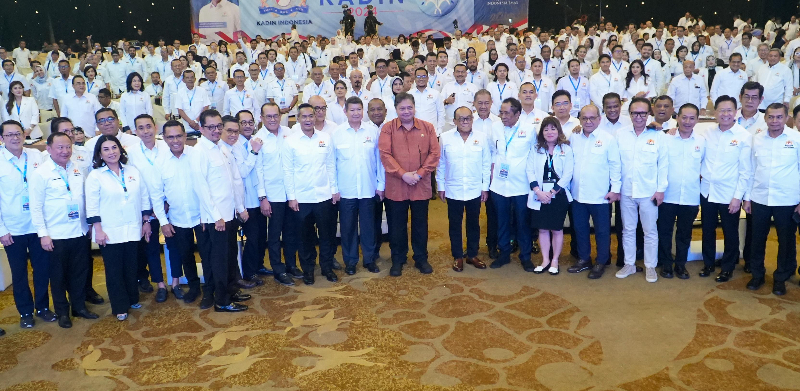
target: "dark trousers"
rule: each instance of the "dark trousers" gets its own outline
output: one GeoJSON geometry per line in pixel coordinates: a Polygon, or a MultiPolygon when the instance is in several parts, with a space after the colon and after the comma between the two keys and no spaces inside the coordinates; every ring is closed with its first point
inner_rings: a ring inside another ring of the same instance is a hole
{"type": "Polygon", "coordinates": [[[376,258],[374,252],[376,248],[376,243],[377,233],[375,230],[375,205],[376,203],[374,198],[359,199],[348,199],[342,198],[339,202],[339,215],[340,231],[343,259],[346,265],[357,265],[359,256],[359,242],[360,242],[363,261],[364,266],[373,262],[376,258]]]}
{"type": "Polygon", "coordinates": [[[498,241],[497,229],[498,223],[498,218],[495,206],[494,199],[497,195],[492,192],[489,192],[485,210],[486,214],[487,223],[486,240],[486,244],[489,250],[497,249],[498,241]]]}
{"type": "Polygon", "coordinates": [[[13,292],[16,307],[20,315],[33,314],[34,309],[41,310],[49,308],[49,253],[43,250],[38,235],[33,233],[16,236],[12,236],[13,244],[5,248],[11,271],[13,292]],[[33,273],[34,297],[30,289],[28,278],[28,262],[29,258],[33,273]]]}
{"type": "Polygon", "coordinates": [[[713,268],[715,265],[716,243],[716,229],[719,221],[721,224],[724,237],[724,251],[721,261],[722,267],[722,271],[733,271],[739,257],[739,235],[738,231],[739,213],[738,211],[732,214],[728,212],[729,205],[725,204],[709,202],[707,198],[701,195],[701,201],[702,239],[702,255],[705,266],[713,268]]]}
{"type": "Polygon", "coordinates": [[[318,203],[299,203],[299,212],[294,212],[300,223],[300,240],[301,244],[299,250],[300,265],[304,273],[314,273],[317,255],[315,244],[318,230],[319,252],[319,262],[321,271],[325,273],[332,270],[334,257],[335,246],[336,224],[332,200],[328,200],[318,203]]]}
{"type": "Polygon", "coordinates": [[[447,205],[449,225],[449,233],[451,249],[451,253],[454,259],[462,258],[465,255],[463,246],[462,235],[462,220],[466,212],[466,228],[467,246],[466,257],[472,258],[477,256],[479,246],[480,234],[479,218],[481,206],[480,196],[473,199],[464,201],[447,198],[447,205]]]}
{"type": "Polygon", "coordinates": [[[687,261],[688,253],[692,236],[692,228],[694,220],[697,217],[699,206],[673,204],[664,202],[659,207],[657,224],[658,236],[658,261],[662,268],[671,269],[674,265],[683,267],[687,261]],[[672,256],[673,228],[675,229],[675,257],[672,256]]]}
{"type": "Polygon", "coordinates": [[[171,273],[173,278],[179,278],[185,274],[190,289],[197,290],[200,288],[200,282],[196,265],[196,260],[194,254],[193,247],[196,235],[198,242],[204,238],[201,224],[193,228],[184,228],[173,226],[175,233],[171,238],[165,238],[166,244],[170,251],[170,259],[171,273]]]}
{"type": "Polygon", "coordinates": [[[233,225],[233,229],[226,229],[227,246],[228,254],[227,258],[230,264],[232,259],[232,263],[234,266],[235,279],[233,280],[238,282],[243,277],[240,270],[239,259],[239,246],[238,242],[241,223],[237,218],[232,221],[233,225]]]}
{"type": "Polygon", "coordinates": [[[85,285],[85,291],[88,295],[89,292],[94,292],[93,283],[94,261],[92,254],[92,241],[91,237],[92,233],[91,226],[90,229],[86,236],[87,240],[86,241],[87,247],[86,256],[88,264],[88,271],[86,280],[85,285]]]}
{"type": "Polygon", "coordinates": [[[770,228],[770,217],[774,223],[778,241],[777,267],[772,277],[776,283],[788,280],[794,274],[797,267],[796,252],[796,239],[795,235],[796,225],[792,218],[795,206],[768,206],[751,201],[752,220],[753,224],[750,263],[753,278],[764,278],[766,271],[764,264],[766,243],[770,228]]]}
{"type": "Polygon", "coordinates": [[[244,235],[246,239],[242,252],[242,274],[246,279],[256,275],[256,271],[264,267],[264,258],[267,247],[267,224],[266,217],[261,213],[260,208],[251,208],[247,210],[249,217],[247,221],[241,224],[244,235]]]}
{"type": "Polygon", "coordinates": [[[380,249],[383,241],[382,224],[383,214],[386,209],[387,227],[390,226],[390,215],[388,212],[387,199],[382,200],[376,195],[374,199],[375,200],[374,205],[375,212],[374,213],[374,222],[375,220],[374,228],[376,235],[375,248],[373,252],[373,262],[379,258],[380,249]]]}
{"type": "Polygon", "coordinates": [[[510,262],[512,227],[510,219],[506,217],[513,213],[516,220],[516,240],[519,245],[519,259],[524,262],[530,261],[531,253],[531,229],[528,221],[529,217],[529,212],[527,208],[527,195],[522,195],[509,197],[505,197],[493,192],[492,191],[493,203],[494,201],[498,219],[498,243],[500,254],[498,261],[503,262],[510,262]]]}
{"type": "Polygon", "coordinates": [[[297,261],[296,256],[299,245],[299,223],[297,219],[296,213],[289,209],[287,202],[270,202],[272,212],[267,222],[267,244],[270,266],[275,274],[281,274],[286,272],[286,266],[297,267],[297,261]],[[282,245],[281,240],[283,241],[283,260],[281,257],[281,249],[282,245]]]}
{"type": "Polygon", "coordinates": [[[138,241],[136,242],[127,242],[115,244],[109,244],[99,247],[103,258],[105,268],[106,284],[113,314],[119,314],[128,313],[130,306],[139,302],[139,294],[136,276],[137,271],[138,253],[140,245],[138,241]]]}
{"type": "MultiPolygon", "coordinates": [[[[615,223],[614,230],[617,242],[617,262],[621,264],[624,262],[624,249],[622,235],[623,230],[622,215],[620,201],[615,201],[614,204],[615,215],[614,213],[615,223]]],[[[644,232],[640,220],[637,225],[636,234],[636,244],[637,252],[644,248],[644,232]]]]}
{"type": "Polygon", "coordinates": [[[237,226],[235,220],[225,222],[225,231],[216,231],[214,223],[204,223],[203,239],[198,241],[198,248],[201,258],[205,282],[203,286],[203,296],[213,295],[215,304],[221,306],[226,306],[231,303],[230,296],[238,290],[236,283],[239,274],[238,269],[237,258],[229,259],[229,241],[230,231],[235,231],[237,226]]]}
{"type": "Polygon", "coordinates": [[[161,262],[159,236],[159,231],[160,225],[158,219],[154,219],[149,222],[151,229],[151,234],[148,243],[143,237],[139,242],[137,266],[136,276],[138,281],[148,281],[148,268],[150,280],[154,283],[160,283],[164,282],[163,273],[161,262]]]}
{"type": "Polygon", "coordinates": [[[745,260],[746,266],[749,262],[751,254],[752,230],[752,217],[751,213],[746,213],[746,222],[744,244],[742,254],[743,259],[745,260]]]}
{"type": "Polygon", "coordinates": [[[413,201],[409,200],[397,201],[387,199],[388,212],[391,216],[389,220],[390,224],[389,226],[390,244],[392,260],[393,265],[401,265],[406,263],[409,249],[408,242],[408,231],[409,209],[411,216],[411,246],[414,253],[412,257],[416,263],[427,262],[428,258],[427,246],[428,238],[428,216],[429,200],[421,200],[413,201]]]}
{"type": "Polygon", "coordinates": [[[53,250],[50,255],[50,269],[49,267],[51,293],[56,314],[61,316],[70,314],[70,304],[73,311],[80,311],[85,309],[86,287],[86,281],[91,269],[88,260],[88,253],[89,245],[87,245],[88,238],[84,236],[74,238],[53,240],[53,250]],[[66,298],[69,293],[69,300],[66,298]]]}
{"type": "Polygon", "coordinates": [[[575,201],[571,205],[571,214],[573,218],[573,230],[579,258],[587,261],[591,261],[590,224],[590,217],[594,224],[595,236],[595,245],[597,252],[596,264],[610,264],[610,207],[606,204],[586,204],[575,201]]]}

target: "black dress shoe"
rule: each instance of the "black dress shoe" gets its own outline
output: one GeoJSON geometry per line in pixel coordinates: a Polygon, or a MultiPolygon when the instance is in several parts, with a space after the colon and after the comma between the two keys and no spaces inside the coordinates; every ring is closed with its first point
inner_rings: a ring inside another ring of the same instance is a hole
{"type": "Polygon", "coordinates": [[[315,282],[315,278],[313,272],[308,272],[310,273],[304,273],[302,279],[303,283],[306,285],[313,285],[315,282]]]}
{"type": "Polygon", "coordinates": [[[273,270],[268,269],[264,267],[262,267],[256,271],[256,274],[264,276],[269,276],[274,275],[274,274],[273,270]]]}
{"type": "Polygon", "coordinates": [[[521,261],[521,263],[522,267],[525,272],[534,272],[535,268],[534,264],[530,261],[521,261]]]}
{"type": "Polygon", "coordinates": [[[250,294],[246,294],[239,292],[235,292],[231,297],[231,301],[236,302],[243,302],[251,299],[251,295],[250,294]]]}
{"type": "Polygon", "coordinates": [[[674,270],[675,272],[675,276],[680,279],[689,279],[690,277],[689,273],[688,272],[684,266],[680,266],[676,265],[674,270]]]}
{"type": "Polygon", "coordinates": [[[232,303],[226,306],[221,306],[215,305],[214,308],[215,312],[240,312],[248,310],[248,306],[237,303],[232,303]]]}
{"type": "Polygon", "coordinates": [[[190,288],[188,292],[184,294],[182,299],[186,304],[192,303],[196,300],[199,295],[199,294],[198,290],[190,288]]]}
{"type": "Polygon", "coordinates": [[[158,289],[155,296],[155,301],[158,303],[162,303],[166,301],[167,299],[167,292],[166,288],[158,288],[158,289]]]}
{"type": "Polygon", "coordinates": [[[264,284],[265,283],[264,280],[259,277],[258,274],[254,274],[256,275],[251,276],[245,280],[249,281],[247,282],[251,282],[256,284],[256,286],[260,286],[264,284]]]}
{"type": "Polygon", "coordinates": [[[322,271],[322,275],[326,277],[327,280],[334,283],[339,281],[338,278],[338,277],[333,270],[329,270],[331,271],[323,272],[322,271]]]}
{"type": "Polygon", "coordinates": [[[662,267],[660,274],[661,277],[665,278],[670,279],[674,277],[673,269],[670,267],[671,268],[662,267]]]}
{"type": "Polygon", "coordinates": [[[398,277],[402,275],[402,273],[403,265],[398,263],[399,264],[393,264],[390,269],[389,275],[393,277],[398,277]]]}
{"type": "Polygon", "coordinates": [[[345,273],[348,275],[354,275],[356,272],[356,265],[347,265],[345,268],[345,273]]]}
{"type": "Polygon", "coordinates": [[[380,270],[375,261],[366,265],[365,266],[365,267],[369,272],[374,273],[380,273],[380,270]]]}
{"type": "Polygon", "coordinates": [[[423,274],[429,274],[433,273],[433,270],[430,264],[426,261],[421,261],[419,262],[415,262],[415,267],[423,274]]]}
{"type": "Polygon", "coordinates": [[[773,285],[773,289],[772,292],[774,295],[781,296],[786,294],[786,289],[785,282],[781,281],[774,281],[773,285]]]}
{"type": "Polygon", "coordinates": [[[717,277],[716,276],[715,281],[720,283],[727,282],[731,279],[732,275],[732,272],[728,271],[721,271],[717,277]]]}
{"type": "Polygon", "coordinates": [[[80,317],[85,319],[89,319],[91,320],[100,318],[98,317],[100,316],[86,309],[84,309],[80,311],[72,311],[72,316],[75,317],[80,317]]]}
{"type": "Polygon", "coordinates": [[[0,328],[0,336],[4,336],[6,334],[5,330],[4,330],[0,328]]]}
{"type": "Polygon", "coordinates": [[[58,317],[58,323],[59,327],[64,328],[71,328],[72,326],[72,322],[69,316],[67,315],[62,315],[58,317]]]}
{"type": "Polygon", "coordinates": [[[303,277],[303,273],[299,268],[295,267],[287,267],[286,272],[287,273],[291,276],[296,279],[302,279],[303,277]]]}
{"type": "Polygon", "coordinates": [[[237,281],[237,283],[241,288],[246,289],[250,289],[254,288],[259,285],[254,282],[242,279],[241,279],[237,281]]]}
{"type": "Polygon", "coordinates": [[[175,299],[181,300],[184,298],[185,294],[180,286],[179,285],[171,288],[171,289],[172,294],[177,298],[175,299]]]}
{"type": "Polygon", "coordinates": [[[293,286],[295,285],[290,275],[286,273],[282,273],[278,274],[274,274],[273,279],[280,284],[287,286],[293,286]]]}
{"type": "Polygon", "coordinates": [[[143,280],[138,282],[140,292],[147,293],[153,292],[154,290],[150,282],[146,280],[143,280]]]}
{"type": "Polygon", "coordinates": [[[499,251],[495,248],[489,250],[489,258],[494,260],[498,258],[499,256],[499,251]]]}
{"type": "Polygon", "coordinates": [[[206,295],[204,294],[202,299],[198,307],[202,310],[208,309],[214,306],[214,299],[212,295],[206,295]]]}
{"type": "Polygon", "coordinates": [[[86,292],[86,296],[85,301],[95,305],[99,305],[104,303],[104,299],[93,289],[91,289],[86,292]]]}
{"type": "Polygon", "coordinates": [[[588,270],[592,267],[592,263],[590,261],[582,260],[579,259],[578,261],[567,269],[568,273],[579,273],[583,271],[588,270]]]}
{"type": "Polygon", "coordinates": [[[597,279],[601,278],[604,273],[604,270],[606,266],[605,264],[601,264],[597,263],[592,268],[589,273],[587,277],[590,279],[597,279]]]}
{"type": "Polygon", "coordinates": [[[753,273],[752,272],[748,261],[745,261],[743,268],[743,272],[749,274],[753,273]]]}
{"type": "Polygon", "coordinates": [[[491,263],[489,267],[493,269],[497,269],[502,267],[505,265],[511,263],[507,261],[502,261],[498,259],[491,263]]]}
{"type": "Polygon", "coordinates": [[[336,260],[334,258],[332,265],[333,270],[341,270],[342,268],[341,264],[336,260]]]}
{"type": "Polygon", "coordinates": [[[35,324],[35,321],[32,314],[28,314],[20,317],[20,327],[24,329],[33,328],[35,324]]]}
{"type": "Polygon", "coordinates": [[[704,266],[702,270],[700,271],[699,276],[702,277],[708,277],[715,272],[715,267],[704,266]]]}
{"type": "Polygon", "coordinates": [[[46,322],[55,322],[58,318],[56,314],[49,310],[50,309],[45,308],[44,310],[40,310],[36,311],[36,316],[46,322]]]}
{"type": "Polygon", "coordinates": [[[746,285],[747,289],[752,290],[757,290],[762,286],[766,283],[765,282],[764,278],[759,278],[753,277],[746,285]]]}
{"type": "Polygon", "coordinates": [[[538,244],[539,243],[533,242],[532,245],[532,254],[539,254],[540,252],[540,248],[538,244]]]}

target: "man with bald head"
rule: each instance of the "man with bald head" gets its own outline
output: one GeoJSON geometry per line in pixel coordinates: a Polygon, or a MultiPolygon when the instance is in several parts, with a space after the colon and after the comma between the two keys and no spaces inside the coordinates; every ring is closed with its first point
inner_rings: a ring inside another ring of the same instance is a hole
{"type": "Polygon", "coordinates": [[[683,63],[683,74],[675,76],[669,84],[667,95],[673,98],[673,107],[681,107],[683,104],[690,103],[700,108],[700,115],[704,115],[708,100],[708,91],[706,87],[706,82],[699,76],[694,73],[695,65],[693,61],[686,59],[683,63]]]}
{"type": "MultiPolygon", "coordinates": [[[[332,135],[338,125],[332,121],[326,119],[326,116],[328,108],[326,100],[322,97],[318,95],[314,95],[309,98],[307,102],[309,104],[313,107],[315,114],[315,119],[314,128],[319,131],[332,135]]],[[[300,130],[300,126],[298,122],[292,127],[292,131],[300,130]]]]}
{"type": "Polygon", "coordinates": [[[319,96],[327,102],[335,99],[334,91],[332,83],[327,83],[323,81],[323,71],[321,67],[314,67],[311,71],[310,76],[313,82],[308,84],[303,88],[303,103],[309,103],[311,96],[319,96]]]}
{"type": "Polygon", "coordinates": [[[579,113],[581,132],[573,135],[570,140],[575,160],[571,189],[573,195],[572,212],[574,224],[574,238],[577,243],[578,261],[567,270],[571,273],[578,273],[590,269],[589,279],[598,279],[603,275],[606,264],[610,263],[610,208],[608,204],[620,199],[621,179],[621,165],[618,145],[614,136],[598,128],[603,118],[598,107],[590,104],[583,107],[579,113]],[[593,267],[591,262],[590,223],[590,216],[595,230],[595,242],[597,257],[593,267]]]}
{"type": "Polygon", "coordinates": [[[370,92],[363,88],[363,74],[361,70],[355,69],[350,72],[349,79],[351,84],[350,89],[347,94],[347,98],[355,96],[359,98],[363,101],[369,101],[372,96],[370,92]]]}

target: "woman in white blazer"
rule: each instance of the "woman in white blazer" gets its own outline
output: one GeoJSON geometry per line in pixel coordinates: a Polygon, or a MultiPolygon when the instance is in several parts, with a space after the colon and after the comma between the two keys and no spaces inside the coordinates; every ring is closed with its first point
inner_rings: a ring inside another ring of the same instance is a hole
{"type": "Polygon", "coordinates": [[[104,263],[108,291],[112,312],[121,321],[126,320],[129,308],[140,309],[137,279],[137,259],[139,243],[143,236],[146,240],[150,237],[150,224],[143,224],[152,216],[147,188],[138,170],[132,165],[127,165],[127,155],[119,140],[114,136],[101,135],[95,145],[93,157],[93,171],[88,175],[85,186],[87,221],[93,228],[93,239],[100,247],[104,263]]]}
{"type": "Polygon", "coordinates": [[[563,226],[572,197],[569,189],[573,171],[573,153],[559,122],[555,117],[547,117],[542,121],[536,142],[528,156],[526,171],[531,191],[528,197],[527,207],[531,210],[531,228],[539,230],[539,242],[543,259],[542,264],[534,269],[534,273],[541,274],[547,269],[552,276],[560,273],[558,263],[563,244],[563,226]],[[549,259],[552,235],[553,258],[549,259]]]}
{"type": "Polygon", "coordinates": [[[144,82],[142,77],[138,72],[134,72],[128,75],[126,82],[127,92],[123,93],[119,102],[121,112],[119,113],[121,121],[126,125],[124,130],[129,130],[135,133],[134,119],[139,115],[144,114],[153,115],[153,110],[150,97],[144,90],[144,82]]]}
{"type": "Polygon", "coordinates": [[[2,111],[2,118],[4,121],[9,120],[14,120],[19,122],[23,125],[25,138],[41,139],[43,134],[38,125],[40,116],[38,105],[35,98],[23,96],[24,88],[22,82],[17,81],[10,82],[8,96],[10,97],[2,111]]]}

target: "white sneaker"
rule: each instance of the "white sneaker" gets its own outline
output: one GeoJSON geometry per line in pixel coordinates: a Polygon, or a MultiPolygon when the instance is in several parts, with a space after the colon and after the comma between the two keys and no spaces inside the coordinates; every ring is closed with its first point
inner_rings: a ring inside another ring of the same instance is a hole
{"type": "Polygon", "coordinates": [[[636,266],[634,265],[626,265],[616,273],[616,277],[619,278],[625,278],[636,273],[636,266]]]}
{"type": "Polygon", "coordinates": [[[646,281],[652,283],[657,282],[658,278],[655,268],[650,267],[646,267],[646,281]]]}

